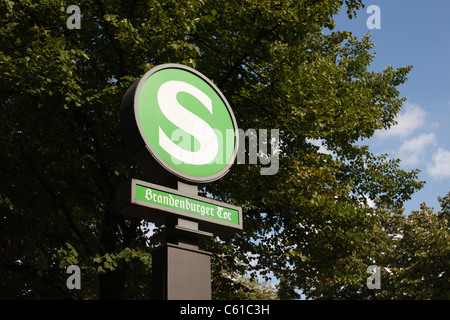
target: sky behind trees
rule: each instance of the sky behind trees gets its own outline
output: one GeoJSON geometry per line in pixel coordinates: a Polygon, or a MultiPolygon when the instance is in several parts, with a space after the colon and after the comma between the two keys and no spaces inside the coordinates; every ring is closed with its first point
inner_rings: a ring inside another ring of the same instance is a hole
{"type": "Polygon", "coordinates": [[[356,18],[349,20],[344,10],[336,19],[336,30],[349,30],[359,37],[368,33],[372,34],[371,39],[375,46],[371,51],[376,54],[370,69],[380,72],[389,64],[395,68],[410,65],[414,66],[408,75],[408,81],[398,88],[402,97],[406,98],[403,108],[397,118],[398,124],[387,131],[378,131],[372,138],[361,142],[369,145],[374,153],[388,153],[391,158],[402,158],[401,167],[406,170],[421,169],[419,179],[426,181],[426,185],[412,196],[412,199],[405,203],[405,214],[418,209],[422,201],[439,211],[438,196],[444,197],[450,187],[450,130],[449,126],[450,116],[450,39],[448,20],[448,12],[450,12],[450,2],[438,0],[427,1],[417,0],[398,0],[394,1],[380,0],[374,0],[365,2],[365,8],[359,10],[356,18]],[[367,23],[375,12],[367,12],[369,5],[376,5],[380,10],[380,29],[369,29],[367,23]]]}

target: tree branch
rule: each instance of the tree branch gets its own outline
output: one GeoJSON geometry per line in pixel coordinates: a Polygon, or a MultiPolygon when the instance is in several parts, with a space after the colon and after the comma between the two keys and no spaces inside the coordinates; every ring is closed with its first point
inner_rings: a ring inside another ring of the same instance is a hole
{"type": "MultiPolygon", "coordinates": [[[[123,51],[120,46],[117,45],[115,40],[111,32],[111,30],[108,23],[107,24],[105,20],[101,20],[103,21],[103,27],[109,40],[111,44],[111,45],[116,52],[118,56],[119,62],[119,68],[118,77],[120,78],[126,75],[125,70],[125,62],[124,55],[123,51]]],[[[99,0],[96,1],[98,5],[100,10],[101,15],[102,19],[106,13],[105,9],[101,1],[99,0]]]]}
{"type": "Polygon", "coordinates": [[[225,81],[229,79],[236,69],[242,64],[249,54],[263,39],[265,37],[274,31],[279,25],[278,24],[273,27],[269,29],[267,29],[263,27],[260,31],[256,39],[248,45],[244,52],[240,57],[235,60],[231,67],[228,71],[222,78],[219,82],[217,86],[221,89],[225,81]]]}
{"type": "Polygon", "coordinates": [[[39,275],[36,270],[34,270],[29,266],[21,264],[8,264],[2,261],[0,261],[1,266],[2,265],[9,270],[13,271],[14,272],[22,272],[32,276],[38,278],[50,286],[58,291],[63,295],[65,299],[70,299],[70,297],[64,289],[54,283],[48,276],[44,275],[39,275]]]}
{"type": "Polygon", "coordinates": [[[39,173],[34,167],[35,166],[30,165],[30,169],[41,184],[46,192],[47,192],[53,201],[58,204],[65,216],[70,228],[75,234],[88,252],[90,251],[90,247],[89,247],[80,230],[78,229],[73,220],[69,210],[60,200],[55,193],[45,181],[39,173]]]}

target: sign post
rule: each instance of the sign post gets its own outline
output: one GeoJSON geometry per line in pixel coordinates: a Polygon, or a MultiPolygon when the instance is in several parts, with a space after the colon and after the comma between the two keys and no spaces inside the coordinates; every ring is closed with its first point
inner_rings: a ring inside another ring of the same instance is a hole
{"type": "Polygon", "coordinates": [[[210,253],[198,249],[199,243],[214,236],[228,236],[243,229],[242,208],[197,195],[198,188],[223,177],[229,170],[236,157],[238,146],[237,124],[230,106],[220,90],[205,76],[192,68],[176,64],[165,64],[152,69],[128,89],[122,100],[120,125],[124,142],[151,182],[133,179],[126,185],[118,189],[115,204],[116,212],[127,215],[140,217],[152,222],[164,224],[167,229],[150,239],[161,244],[152,254],[152,298],[157,299],[211,299],[210,253]]]}

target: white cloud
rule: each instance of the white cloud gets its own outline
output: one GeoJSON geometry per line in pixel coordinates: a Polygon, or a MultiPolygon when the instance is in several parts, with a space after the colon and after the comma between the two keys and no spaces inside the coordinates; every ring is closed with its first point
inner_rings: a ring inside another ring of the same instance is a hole
{"type": "Polygon", "coordinates": [[[399,148],[397,155],[402,160],[403,164],[410,165],[417,165],[422,160],[425,153],[427,147],[436,145],[436,137],[434,133],[428,133],[426,134],[421,134],[418,136],[408,140],[404,141],[399,148]]]}
{"type": "Polygon", "coordinates": [[[418,128],[424,125],[425,118],[427,113],[418,105],[406,102],[404,107],[404,111],[399,113],[396,118],[397,124],[393,126],[388,130],[377,131],[377,135],[380,137],[385,138],[396,136],[397,137],[405,137],[409,136],[418,128]]]}
{"type": "Polygon", "coordinates": [[[433,163],[428,168],[429,174],[435,178],[441,178],[450,177],[450,151],[446,150],[442,148],[438,148],[438,149],[433,155],[433,163]]]}

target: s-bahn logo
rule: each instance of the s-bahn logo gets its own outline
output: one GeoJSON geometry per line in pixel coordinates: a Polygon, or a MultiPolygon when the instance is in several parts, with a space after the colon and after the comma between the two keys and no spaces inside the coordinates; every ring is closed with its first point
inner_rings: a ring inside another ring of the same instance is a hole
{"type": "Polygon", "coordinates": [[[207,77],[195,70],[185,66],[174,64],[165,64],[154,68],[149,71],[129,90],[133,100],[134,115],[140,137],[145,144],[147,150],[157,162],[173,175],[190,182],[206,183],[220,178],[228,172],[229,168],[236,158],[238,145],[237,124],[233,113],[226,99],[217,87],[207,77]]]}

